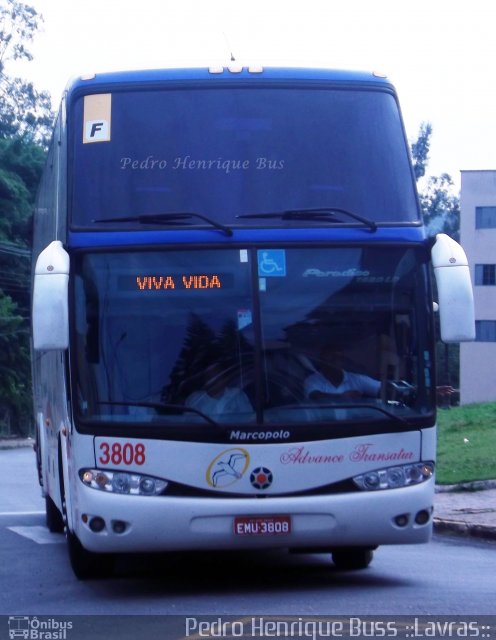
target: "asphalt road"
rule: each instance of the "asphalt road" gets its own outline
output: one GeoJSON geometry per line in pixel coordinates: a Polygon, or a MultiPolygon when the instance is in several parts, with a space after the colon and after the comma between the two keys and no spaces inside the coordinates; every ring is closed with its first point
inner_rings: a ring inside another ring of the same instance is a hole
{"type": "Polygon", "coordinates": [[[106,580],[79,582],[73,575],[69,564],[63,535],[49,533],[44,526],[44,506],[37,483],[33,452],[27,448],[0,452],[0,615],[67,615],[90,614],[210,616],[265,614],[308,615],[415,615],[428,614],[468,616],[494,614],[495,607],[496,543],[437,535],[428,545],[380,547],[370,567],[364,571],[344,573],[335,569],[327,555],[292,555],[281,552],[239,554],[232,553],[172,554],[118,559],[116,576],[106,580]]]}

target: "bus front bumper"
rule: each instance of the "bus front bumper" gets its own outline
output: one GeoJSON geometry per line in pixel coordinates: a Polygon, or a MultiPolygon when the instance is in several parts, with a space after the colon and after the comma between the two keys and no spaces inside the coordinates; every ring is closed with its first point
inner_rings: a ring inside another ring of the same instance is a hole
{"type": "Polygon", "coordinates": [[[406,544],[427,542],[431,537],[434,489],[434,478],[421,484],[392,490],[298,497],[277,497],[264,499],[155,497],[121,495],[106,493],[82,486],[78,486],[73,515],[74,531],[85,548],[95,552],[153,552],[183,550],[280,548],[330,549],[341,546],[362,546],[373,547],[385,544],[406,544]],[[247,522],[285,522],[290,526],[240,527],[235,524],[241,520],[247,522]]]}

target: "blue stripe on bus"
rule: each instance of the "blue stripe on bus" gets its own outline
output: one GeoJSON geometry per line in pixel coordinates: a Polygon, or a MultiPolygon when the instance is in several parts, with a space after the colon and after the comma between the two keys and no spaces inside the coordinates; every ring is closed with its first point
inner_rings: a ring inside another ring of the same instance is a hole
{"type": "Polygon", "coordinates": [[[247,244],[326,242],[365,242],[410,243],[415,244],[423,242],[426,237],[424,227],[378,228],[374,233],[364,228],[328,229],[318,228],[276,229],[234,229],[231,238],[216,230],[190,230],[102,231],[74,231],[69,233],[67,245],[72,248],[91,248],[95,247],[198,244],[212,245],[213,243],[222,245],[247,244]]]}

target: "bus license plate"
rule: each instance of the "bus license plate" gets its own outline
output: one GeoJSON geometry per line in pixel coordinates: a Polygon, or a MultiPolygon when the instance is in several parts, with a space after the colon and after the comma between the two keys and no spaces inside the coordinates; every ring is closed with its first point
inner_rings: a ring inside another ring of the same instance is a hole
{"type": "Polygon", "coordinates": [[[291,517],[288,515],[275,515],[273,516],[239,516],[234,518],[234,531],[235,535],[244,536],[259,536],[286,535],[291,532],[291,517]]]}

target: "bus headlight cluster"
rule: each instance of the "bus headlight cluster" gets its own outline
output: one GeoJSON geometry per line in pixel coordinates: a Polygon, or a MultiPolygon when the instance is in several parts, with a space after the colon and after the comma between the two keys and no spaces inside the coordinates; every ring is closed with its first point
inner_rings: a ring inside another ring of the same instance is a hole
{"type": "Polygon", "coordinates": [[[360,489],[368,491],[397,488],[421,483],[431,478],[434,472],[434,462],[419,462],[419,463],[404,465],[371,471],[354,477],[353,480],[360,489]]]}
{"type": "Polygon", "coordinates": [[[133,495],[154,496],[162,494],[168,485],[167,481],[153,477],[139,474],[117,471],[105,471],[94,469],[84,469],[80,471],[80,478],[85,485],[94,489],[112,493],[133,495]]]}

